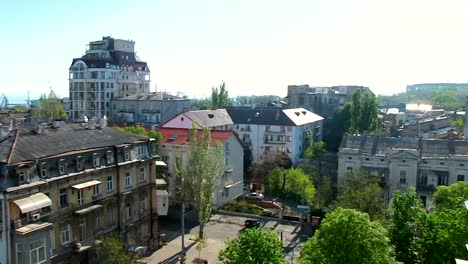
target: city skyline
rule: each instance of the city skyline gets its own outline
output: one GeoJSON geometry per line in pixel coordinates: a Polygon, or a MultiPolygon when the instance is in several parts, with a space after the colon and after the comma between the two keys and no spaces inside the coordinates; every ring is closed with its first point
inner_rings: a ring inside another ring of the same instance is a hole
{"type": "Polygon", "coordinates": [[[468,82],[462,62],[468,60],[468,39],[462,32],[468,20],[463,14],[468,6],[464,1],[373,1],[333,1],[263,1],[173,1],[169,2],[153,1],[116,2],[112,1],[46,2],[23,1],[0,4],[3,11],[0,27],[4,40],[1,45],[4,62],[0,64],[2,75],[0,94],[6,94],[11,103],[23,103],[29,90],[31,99],[48,92],[50,86],[60,97],[68,97],[68,70],[73,59],[83,55],[87,44],[108,35],[122,39],[131,39],[136,42],[136,50],[141,59],[148,62],[151,73],[151,90],[167,91],[173,93],[182,92],[191,98],[209,96],[212,88],[225,80],[230,96],[270,94],[286,96],[287,85],[306,84],[313,86],[344,85],[362,85],[370,87],[376,94],[390,94],[404,91],[406,85],[417,83],[444,82],[468,82]]]}

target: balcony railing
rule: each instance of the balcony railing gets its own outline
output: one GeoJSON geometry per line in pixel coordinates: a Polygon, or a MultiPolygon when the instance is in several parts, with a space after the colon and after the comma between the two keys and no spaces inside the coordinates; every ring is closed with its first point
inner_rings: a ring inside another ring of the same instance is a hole
{"type": "Polygon", "coordinates": [[[417,184],[417,191],[428,191],[432,192],[436,190],[436,186],[435,186],[432,184],[417,184]]]}

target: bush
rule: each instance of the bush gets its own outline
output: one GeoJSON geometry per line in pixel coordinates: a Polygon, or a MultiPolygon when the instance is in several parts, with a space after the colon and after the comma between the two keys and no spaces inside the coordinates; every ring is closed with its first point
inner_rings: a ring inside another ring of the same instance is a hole
{"type": "Polygon", "coordinates": [[[227,203],[223,206],[224,210],[228,211],[244,213],[248,214],[252,214],[262,216],[271,216],[272,214],[271,212],[260,207],[256,205],[247,203],[246,201],[241,200],[239,201],[232,201],[227,203]]]}

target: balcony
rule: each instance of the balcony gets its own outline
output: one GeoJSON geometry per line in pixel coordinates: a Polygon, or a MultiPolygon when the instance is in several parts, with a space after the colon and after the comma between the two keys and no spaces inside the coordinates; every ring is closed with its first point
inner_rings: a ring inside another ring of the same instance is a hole
{"type": "Polygon", "coordinates": [[[285,139],[277,140],[273,139],[269,140],[270,139],[265,139],[264,142],[266,144],[286,144],[286,140],[285,139]]]}
{"type": "Polygon", "coordinates": [[[419,184],[418,182],[416,189],[417,191],[434,192],[436,190],[436,186],[435,186],[432,184],[419,184]]]}

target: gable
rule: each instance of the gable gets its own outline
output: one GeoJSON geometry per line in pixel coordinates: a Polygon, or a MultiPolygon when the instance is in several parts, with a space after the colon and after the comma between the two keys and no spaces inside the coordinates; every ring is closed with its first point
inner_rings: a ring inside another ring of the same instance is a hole
{"type": "Polygon", "coordinates": [[[202,128],[194,122],[193,121],[191,118],[186,115],[186,113],[180,113],[162,125],[161,126],[161,127],[168,128],[183,128],[188,129],[192,128],[192,124],[195,124],[196,129],[197,128],[202,128]]]}
{"type": "Polygon", "coordinates": [[[400,152],[390,155],[389,158],[396,159],[419,159],[419,156],[414,154],[407,151],[400,151],[400,152]]]}

